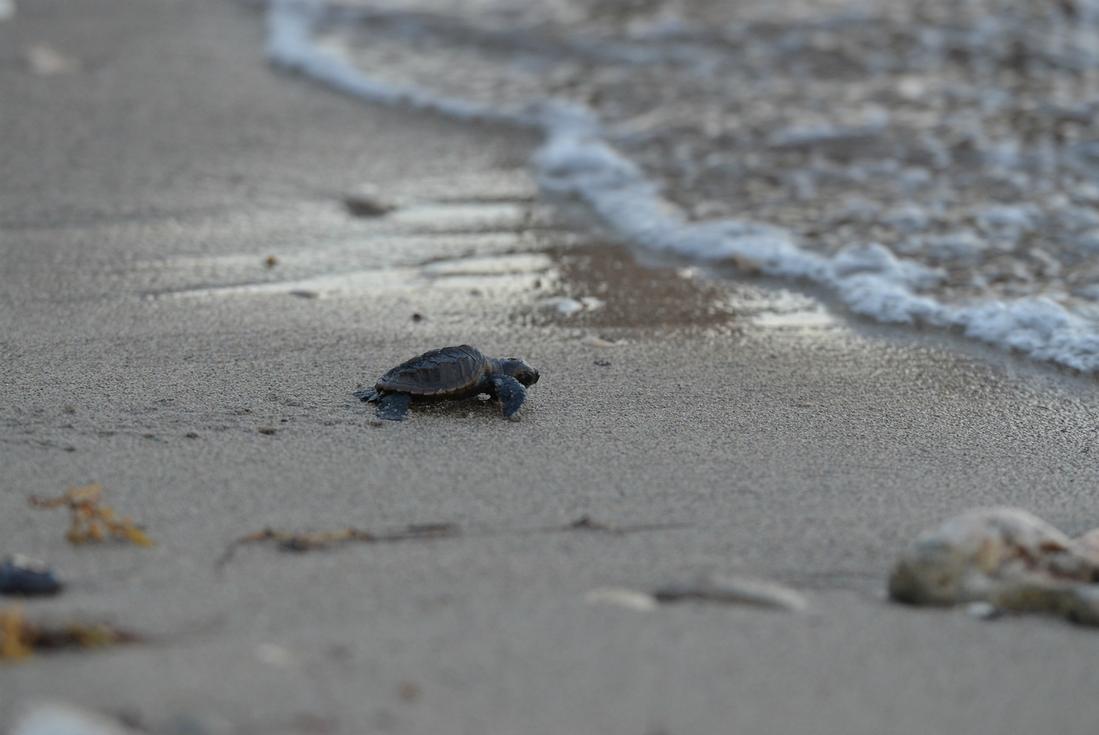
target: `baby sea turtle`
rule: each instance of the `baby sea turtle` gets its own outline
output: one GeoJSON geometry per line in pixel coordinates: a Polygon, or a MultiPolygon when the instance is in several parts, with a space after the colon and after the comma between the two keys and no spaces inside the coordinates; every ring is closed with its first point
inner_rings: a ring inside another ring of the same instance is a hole
{"type": "Polygon", "coordinates": [[[473,346],[461,345],[429,351],[392,368],[378,379],[374,387],[357,390],[354,395],[364,401],[378,403],[377,417],[389,420],[402,420],[406,418],[411,401],[446,400],[468,398],[484,393],[498,400],[505,418],[514,417],[526,399],[526,388],[539,380],[539,372],[519,358],[489,358],[473,346]]]}

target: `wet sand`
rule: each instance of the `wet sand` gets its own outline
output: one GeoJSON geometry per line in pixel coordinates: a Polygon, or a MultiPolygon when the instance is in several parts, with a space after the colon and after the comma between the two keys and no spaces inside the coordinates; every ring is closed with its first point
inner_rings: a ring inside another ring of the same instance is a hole
{"type": "Polygon", "coordinates": [[[0,714],[37,699],[59,699],[135,720],[152,732],[663,733],[1094,733],[1097,634],[1044,618],[979,622],[962,613],[910,610],[883,601],[884,578],[895,555],[920,529],[974,505],[1021,505],[1072,534],[1099,525],[1091,503],[1098,396],[1093,382],[945,337],[873,327],[758,281],[708,281],[674,266],[649,270],[539,199],[523,165],[534,141],[516,133],[361,105],[265,67],[257,12],[222,2],[97,0],[76,5],[49,1],[21,3],[14,18],[0,23],[0,162],[0,380],[1,550],[49,559],[71,583],[64,596],[25,605],[32,619],[102,618],[154,636],[152,644],[95,653],[46,656],[0,670],[0,714]],[[427,348],[460,341],[525,357],[543,372],[521,423],[507,423],[479,403],[425,408],[404,424],[377,426],[349,392],[401,359],[427,348]],[[810,597],[804,615],[680,604],[646,612],[585,603],[588,590],[609,586],[647,590],[706,571],[750,573],[791,585],[810,597]],[[64,541],[65,515],[28,508],[25,498],[95,480],[107,486],[107,502],[145,524],[157,547],[72,548],[64,541]],[[220,571],[215,564],[232,539],[263,528],[392,530],[420,523],[456,523],[461,536],[290,554],[262,545],[243,547],[220,571]],[[79,63],[61,74],[33,74],[19,49],[43,42],[79,63]],[[340,200],[368,190],[399,206],[384,218],[350,217],[340,200]],[[612,526],[675,524],[638,533],[538,532],[586,516],[612,526]],[[604,307],[564,318],[538,304],[555,296],[602,298],[604,307]]]}

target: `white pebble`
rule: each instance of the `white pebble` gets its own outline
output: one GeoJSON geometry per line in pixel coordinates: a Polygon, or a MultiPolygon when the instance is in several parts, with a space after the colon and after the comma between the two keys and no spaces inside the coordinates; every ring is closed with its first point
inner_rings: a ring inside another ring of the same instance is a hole
{"type": "Polygon", "coordinates": [[[623,588],[598,588],[590,591],[586,594],[584,600],[589,604],[601,604],[614,605],[640,611],[649,611],[656,608],[657,604],[652,595],[646,593],[623,588]]]}

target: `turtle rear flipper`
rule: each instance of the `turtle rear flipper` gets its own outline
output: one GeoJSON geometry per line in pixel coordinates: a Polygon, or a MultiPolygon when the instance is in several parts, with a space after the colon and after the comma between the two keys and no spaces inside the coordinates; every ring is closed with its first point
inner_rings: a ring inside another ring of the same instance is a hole
{"type": "Polygon", "coordinates": [[[405,393],[387,393],[376,400],[377,404],[376,416],[381,419],[395,421],[402,421],[407,418],[412,399],[412,395],[405,393]]]}
{"type": "Polygon", "coordinates": [[[526,399],[526,389],[516,378],[506,375],[494,375],[491,380],[494,395],[499,402],[505,418],[518,418],[516,415],[526,399]]]}

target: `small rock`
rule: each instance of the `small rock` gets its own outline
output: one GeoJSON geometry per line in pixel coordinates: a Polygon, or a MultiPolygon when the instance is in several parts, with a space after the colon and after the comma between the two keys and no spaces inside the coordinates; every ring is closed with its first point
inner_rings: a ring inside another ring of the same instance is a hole
{"type": "Polygon", "coordinates": [[[199,434],[195,432],[191,431],[193,432],[187,432],[184,436],[189,439],[195,439],[199,438],[199,434]]]}
{"type": "Polygon", "coordinates": [[[653,598],[662,603],[693,601],[747,605],[789,611],[804,611],[808,606],[806,599],[797,591],[781,585],[763,580],[741,577],[710,576],[692,582],[671,584],[653,592],[653,598]]]}
{"type": "Polygon", "coordinates": [[[16,718],[9,735],[136,735],[136,731],[96,713],[67,704],[55,703],[39,703],[30,706],[16,718]]]}
{"type": "Polygon", "coordinates": [[[264,435],[273,435],[277,433],[277,428],[273,427],[257,427],[257,432],[264,435]]]}
{"type": "Polygon", "coordinates": [[[396,207],[390,204],[366,195],[349,195],[343,199],[344,209],[352,216],[363,218],[374,218],[383,216],[393,211],[396,207]]]}
{"type": "Polygon", "coordinates": [[[966,608],[966,613],[972,617],[984,620],[989,620],[997,618],[1002,615],[1002,611],[989,603],[983,602],[976,602],[969,604],[966,608]]]}
{"type": "Polygon", "coordinates": [[[417,312],[411,315],[411,320],[418,323],[424,320],[424,316],[417,312]]]}
{"type": "Polygon", "coordinates": [[[612,364],[609,360],[601,359],[597,359],[593,361],[594,365],[602,367],[607,367],[612,364]]]}
{"type": "Polygon", "coordinates": [[[45,564],[20,555],[14,555],[0,562],[0,594],[7,595],[36,596],[49,596],[59,593],[63,586],[49,567],[45,564]]]}
{"type": "Polygon", "coordinates": [[[554,297],[545,299],[539,302],[539,306],[544,309],[553,310],[564,316],[569,316],[584,310],[584,306],[580,301],[566,297],[554,297]]]}
{"type": "Polygon", "coordinates": [[[70,73],[77,70],[79,66],[77,61],[62,54],[49,45],[39,43],[32,45],[25,50],[25,60],[32,73],[43,76],[49,76],[70,73]]]}
{"type": "Polygon", "coordinates": [[[291,295],[299,298],[308,299],[315,299],[319,297],[319,293],[315,291],[302,289],[297,289],[287,292],[291,295]]]}
{"type": "Polygon", "coordinates": [[[554,297],[543,299],[538,303],[539,307],[549,310],[554,310],[564,316],[569,316],[584,311],[589,311],[601,308],[604,304],[603,300],[595,297],[588,296],[577,299],[566,297],[554,297]]]}
{"type": "Polygon", "coordinates": [[[273,268],[279,264],[279,260],[275,255],[270,255],[265,258],[264,263],[265,267],[269,269],[273,268]]]}
{"type": "Polygon", "coordinates": [[[580,302],[585,310],[595,310],[603,307],[605,303],[603,300],[596,297],[586,296],[580,298],[580,302]]]}
{"type": "Polygon", "coordinates": [[[284,647],[273,643],[264,643],[257,646],[255,650],[256,658],[262,662],[269,665],[280,668],[287,668],[293,665],[294,659],[290,651],[284,647]]]}
{"type": "Polygon", "coordinates": [[[639,611],[650,611],[656,609],[657,603],[653,596],[647,593],[623,588],[608,588],[593,589],[586,594],[584,599],[588,604],[613,605],[639,611]]]}

